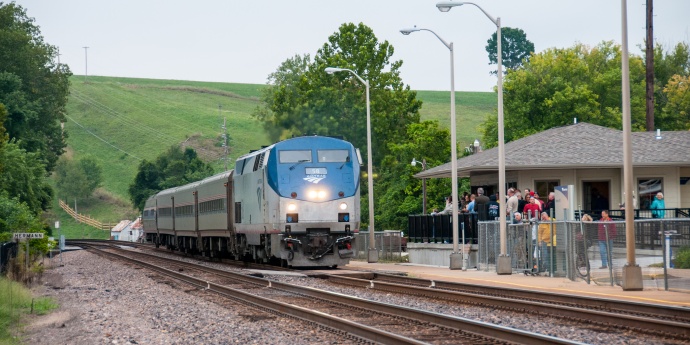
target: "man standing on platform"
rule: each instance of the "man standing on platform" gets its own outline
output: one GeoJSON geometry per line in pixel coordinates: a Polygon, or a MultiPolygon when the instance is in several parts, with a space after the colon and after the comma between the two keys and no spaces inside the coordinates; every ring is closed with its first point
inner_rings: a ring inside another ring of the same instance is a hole
{"type": "Polygon", "coordinates": [[[484,193],[484,189],[480,186],[477,190],[477,196],[475,199],[475,204],[474,209],[476,213],[477,211],[479,221],[485,221],[489,219],[488,214],[488,205],[490,200],[484,193]]]}
{"type": "Polygon", "coordinates": [[[509,188],[508,193],[508,199],[506,207],[506,214],[510,216],[512,218],[513,213],[518,211],[518,199],[516,195],[515,194],[515,189],[513,188],[509,188]]]}

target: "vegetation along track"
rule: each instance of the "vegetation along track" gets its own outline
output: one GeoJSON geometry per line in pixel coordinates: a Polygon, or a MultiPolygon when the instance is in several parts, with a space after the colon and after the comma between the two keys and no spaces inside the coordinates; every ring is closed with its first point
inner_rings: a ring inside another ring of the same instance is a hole
{"type": "Polygon", "coordinates": [[[478,343],[491,344],[516,343],[529,344],[575,344],[576,342],[492,324],[382,303],[311,288],[282,283],[165,258],[130,250],[115,249],[120,253],[113,253],[114,248],[100,249],[104,244],[89,244],[80,244],[102,254],[129,261],[168,276],[233,299],[247,305],[252,305],[262,310],[269,310],[282,316],[295,317],[330,328],[352,337],[359,337],[375,343],[398,344],[474,344],[478,343]]]}
{"type": "Polygon", "coordinates": [[[585,297],[537,291],[440,281],[374,273],[368,273],[366,279],[327,275],[328,280],[337,284],[431,298],[437,300],[444,300],[501,309],[567,319],[581,323],[598,325],[604,328],[622,328],[637,332],[665,337],[670,336],[681,341],[690,341],[690,308],[667,306],[590,297],[585,297]]]}

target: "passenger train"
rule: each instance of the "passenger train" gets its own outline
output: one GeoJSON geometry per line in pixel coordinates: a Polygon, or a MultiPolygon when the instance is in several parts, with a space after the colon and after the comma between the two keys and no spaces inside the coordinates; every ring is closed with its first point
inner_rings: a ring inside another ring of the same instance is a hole
{"type": "Polygon", "coordinates": [[[164,190],[152,196],[146,201],[142,219],[146,241],[175,250],[191,253],[199,253],[212,258],[228,258],[298,267],[334,267],[347,264],[353,255],[353,249],[360,224],[360,179],[361,156],[351,143],[337,138],[318,136],[305,136],[282,141],[238,158],[234,170],[224,172],[190,184],[164,190]]]}

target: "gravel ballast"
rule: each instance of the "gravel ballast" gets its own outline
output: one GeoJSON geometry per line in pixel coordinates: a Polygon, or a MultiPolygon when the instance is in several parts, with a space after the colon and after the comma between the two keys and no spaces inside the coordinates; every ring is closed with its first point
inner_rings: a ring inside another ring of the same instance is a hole
{"type": "Polygon", "coordinates": [[[36,289],[36,295],[52,296],[60,305],[59,309],[47,315],[29,319],[23,337],[25,343],[32,344],[189,344],[352,344],[352,341],[292,318],[285,318],[237,305],[227,308],[209,301],[217,297],[188,285],[177,283],[135,266],[109,260],[83,250],[63,253],[62,267],[58,258],[53,258],[48,266],[57,266],[47,270],[42,279],[43,284],[36,289]]]}
{"type": "MultiPolygon", "coordinates": [[[[45,285],[36,293],[54,297],[62,307],[50,315],[35,319],[26,330],[26,344],[44,344],[46,339],[52,339],[55,344],[291,344],[349,344],[357,342],[294,319],[265,313],[248,307],[214,303],[220,298],[192,286],[178,283],[138,267],[103,258],[82,250],[63,254],[63,266],[48,270],[44,277],[45,285]]],[[[678,344],[677,340],[635,335],[628,332],[602,333],[565,320],[556,322],[543,316],[496,310],[484,307],[463,305],[404,295],[336,285],[322,279],[279,275],[267,275],[266,279],[307,286],[386,303],[482,321],[592,344],[644,344],[655,343],[678,344]]],[[[247,272],[223,265],[186,258],[181,260],[233,271],[247,272]]],[[[51,262],[57,264],[57,258],[51,262]]]]}

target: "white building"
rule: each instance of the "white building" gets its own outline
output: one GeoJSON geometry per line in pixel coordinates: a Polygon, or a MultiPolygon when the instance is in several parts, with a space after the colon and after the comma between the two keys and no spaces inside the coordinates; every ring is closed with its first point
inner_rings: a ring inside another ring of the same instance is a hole
{"type": "Polygon", "coordinates": [[[143,234],[143,228],[141,219],[139,216],[135,221],[123,220],[119,222],[116,226],[111,229],[111,239],[114,240],[134,242],[138,241],[139,237],[143,234]]]}

